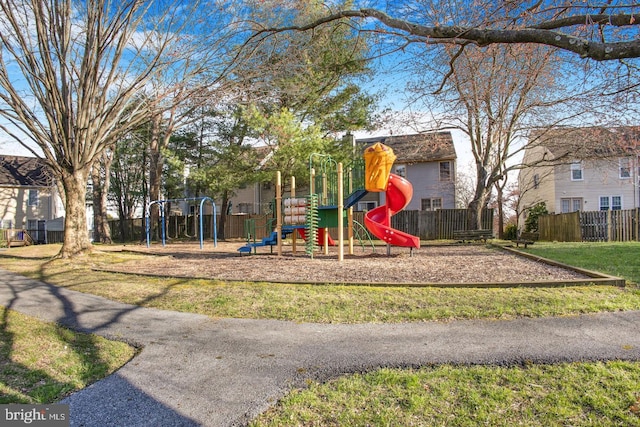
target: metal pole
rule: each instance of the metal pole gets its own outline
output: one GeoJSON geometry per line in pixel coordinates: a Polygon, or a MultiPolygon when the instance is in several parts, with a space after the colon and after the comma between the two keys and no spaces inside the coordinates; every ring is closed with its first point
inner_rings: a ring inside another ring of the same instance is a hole
{"type": "Polygon", "coordinates": [[[160,201],[162,202],[159,202],[159,206],[161,219],[161,223],[162,233],[161,231],[162,239],[162,246],[165,247],[166,245],[165,224],[165,216],[164,205],[164,201],[160,201]]]}

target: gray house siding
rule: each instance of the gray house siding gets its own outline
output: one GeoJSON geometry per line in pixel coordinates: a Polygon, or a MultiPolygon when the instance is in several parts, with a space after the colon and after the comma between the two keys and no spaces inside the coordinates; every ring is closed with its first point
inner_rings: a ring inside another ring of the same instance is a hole
{"type": "MultiPolygon", "coordinates": [[[[413,197],[406,209],[411,210],[422,210],[422,199],[442,199],[442,209],[451,209],[455,208],[455,168],[452,167],[451,179],[447,181],[440,181],[440,162],[431,162],[429,163],[418,163],[411,165],[407,165],[406,172],[406,179],[413,184],[413,197]]],[[[451,161],[453,167],[455,162],[451,161]]]]}

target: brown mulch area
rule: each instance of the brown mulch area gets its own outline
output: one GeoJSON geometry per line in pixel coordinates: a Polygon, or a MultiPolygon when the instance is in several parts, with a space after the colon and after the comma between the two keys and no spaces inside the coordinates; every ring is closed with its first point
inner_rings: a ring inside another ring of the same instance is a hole
{"type": "Polygon", "coordinates": [[[427,245],[413,251],[411,256],[408,248],[392,247],[390,256],[384,246],[375,247],[375,253],[371,247],[364,248],[357,246],[351,256],[346,248],[343,262],[338,261],[336,247],[330,248],[329,254],[316,253],[313,258],[305,254],[304,246],[299,243],[297,253],[293,253],[290,244],[283,247],[282,256],[278,256],[276,246],[272,255],[269,247],[258,247],[258,254],[241,255],[236,251],[244,242],[219,242],[216,248],[212,242],[206,242],[202,250],[197,243],[172,243],[165,246],[154,244],[148,249],[145,245],[113,247],[109,250],[124,250],[154,255],[142,261],[129,262],[110,267],[110,271],[178,277],[186,277],[240,281],[255,281],[299,283],[450,284],[514,283],[579,280],[588,278],[576,272],[535,261],[492,247],[481,244],[453,245],[427,245]]]}

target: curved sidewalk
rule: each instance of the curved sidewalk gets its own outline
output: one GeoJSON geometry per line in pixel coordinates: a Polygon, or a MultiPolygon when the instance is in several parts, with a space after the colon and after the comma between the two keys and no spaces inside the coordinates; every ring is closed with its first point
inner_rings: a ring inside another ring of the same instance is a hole
{"type": "Polygon", "coordinates": [[[598,360],[640,360],[640,311],[555,318],[473,321],[343,325],[298,323],[268,320],[212,319],[205,316],[137,307],[53,286],[0,270],[0,305],[49,321],[54,321],[76,329],[130,342],[143,347],[139,355],[114,374],[63,400],[70,405],[72,426],[228,426],[243,425],[273,404],[293,387],[304,385],[306,379],[324,380],[346,373],[368,370],[383,366],[402,367],[444,363],[479,364],[502,364],[598,360]]]}

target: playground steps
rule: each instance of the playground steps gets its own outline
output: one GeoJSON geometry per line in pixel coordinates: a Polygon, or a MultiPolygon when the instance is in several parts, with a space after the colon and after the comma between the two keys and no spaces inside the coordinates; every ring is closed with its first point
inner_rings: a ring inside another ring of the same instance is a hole
{"type": "MultiPolygon", "coordinates": [[[[258,247],[269,246],[273,246],[277,245],[277,231],[272,231],[270,236],[264,238],[259,242],[248,243],[241,247],[236,250],[241,253],[250,253],[254,248],[258,247]]],[[[293,228],[282,228],[282,235],[283,239],[287,237],[287,235],[295,231],[293,228]]]]}

